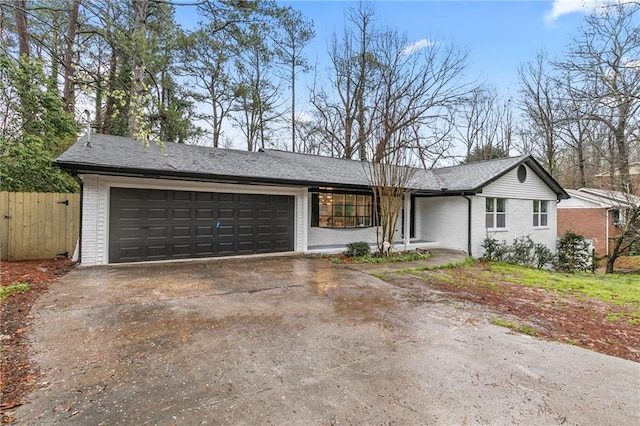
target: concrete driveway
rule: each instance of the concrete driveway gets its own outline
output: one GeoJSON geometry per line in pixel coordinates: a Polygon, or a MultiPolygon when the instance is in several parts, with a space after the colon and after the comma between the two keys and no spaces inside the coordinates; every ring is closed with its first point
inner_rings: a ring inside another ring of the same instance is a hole
{"type": "Polygon", "coordinates": [[[377,424],[575,424],[622,425],[639,424],[640,365],[567,345],[541,341],[491,325],[478,308],[438,297],[416,303],[405,292],[364,273],[319,259],[300,257],[274,257],[77,269],[39,300],[33,327],[33,356],[42,372],[38,388],[16,412],[17,424],[157,424],[161,425],[222,424],[326,425],[377,424]]]}

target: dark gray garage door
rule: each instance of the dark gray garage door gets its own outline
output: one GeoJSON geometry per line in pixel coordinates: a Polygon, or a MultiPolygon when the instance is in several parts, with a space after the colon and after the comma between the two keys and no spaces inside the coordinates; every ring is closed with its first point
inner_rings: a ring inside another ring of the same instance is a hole
{"type": "Polygon", "coordinates": [[[123,188],[112,188],[110,198],[109,263],[189,258],[292,251],[294,247],[294,196],[158,190],[123,188]]]}

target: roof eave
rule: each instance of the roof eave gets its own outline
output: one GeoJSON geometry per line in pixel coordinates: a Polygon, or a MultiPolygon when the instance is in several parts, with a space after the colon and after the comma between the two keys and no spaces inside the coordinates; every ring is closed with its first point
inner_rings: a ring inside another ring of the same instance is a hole
{"type": "Polygon", "coordinates": [[[79,163],[60,161],[55,161],[54,164],[64,170],[69,172],[74,175],[99,173],[104,175],[133,177],[144,178],[156,178],[169,179],[173,178],[181,180],[235,184],[274,185],[298,187],[324,187],[329,186],[343,188],[345,189],[350,188],[361,190],[370,190],[370,186],[366,185],[350,184],[337,184],[322,182],[303,180],[297,180],[266,178],[245,176],[234,176],[178,171],[123,167],[103,166],[83,163],[79,163]]]}

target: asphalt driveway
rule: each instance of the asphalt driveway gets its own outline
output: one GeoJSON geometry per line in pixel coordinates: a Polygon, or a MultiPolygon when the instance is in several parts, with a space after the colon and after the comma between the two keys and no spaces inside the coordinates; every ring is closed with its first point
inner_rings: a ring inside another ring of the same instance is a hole
{"type": "Polygon", "coordinates": [[[639,422],[640,364],[565,345],[541,341],[489,324],[487,313],[467,304],[447,300],[435,294],[428,300],[415,301],[404,291],[354,269],[307,257],[275,257],[129,266],[82,268],[72,272],[40,299],[34,310],[32,353],[42,372],[38,388],[16,412],[17,424],[161,424],[231,424],[318,425],[343,424],[568,424],[631,425],[639,422]]]}

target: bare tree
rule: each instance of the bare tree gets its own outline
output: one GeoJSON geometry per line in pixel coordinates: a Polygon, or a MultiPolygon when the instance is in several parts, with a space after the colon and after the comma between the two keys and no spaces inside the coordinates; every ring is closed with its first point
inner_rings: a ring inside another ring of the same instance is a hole
{"type": "Polygon", "coordinates": [[[613,238],[613,248],[610,252],[607,260],[606,269],[606,273],[613,273],[616,260],[623,254],[629,251],[632,247],[640,245],[640,198],[628,193],[611,193],[611,198],[617,200],[617,209],[618,221],[616,225],[619,230],[618,235],[613,238]]]}
{"type": "Polygon", "coordinates": [[[558,173],[558,167],[557,163],[560,140],[558,136],[559,112],[558,87],[557,82],[549,75],[547,55],[540,52],[533,61],[520,66],[518,70],[521,96],[520,107],[529,123],[529,127],[531,131],[530,136],[534,138],[534,143],[532,147],[543,160],[543,164],[552,176],[556,177],[558,173]]]}
{"type": "Polygon", "coordinates": [[[356,68],[353,60],[357,56],[351,31],[345,28],[341,40],[334,33],[329,50],[329,56],[331,63],[328,80],[330,88],[313,87],[311,95],[311,102],[315,109],[319,125],[328,143],[332,146],[331,150],[333,155],[351,159],[357,150],[357,119],[360,115],[358,111],[357,93],[361,90],[358,86],[356,68]]]}
{"type": "Polygon", "coordinates": [[[329,95],[329,90],[314,90],[312,100],[328,144],[333,145],[332,152],[349,159],[358,152],[359,159],[370,158],[376,163],[397,150],[411,149],[413,155],[424,159],[423,164],[429,161],[426,157],[438,157],[443,154],[431,152],[435,148],[442,148],[447,138],[431,138],[430,130],[438,127],[438,120],[449,120],[453,109],[460,103],[469,90],[469,86],[461,78],[467,62],[467,54],[446,43],[422,40],[418,43],[409,43],[407,38],[396,31],[379,29],[373,26],[373,12],[369,9],[361,7],[350,15],[350,23],[356,27],[357,37],[348,27],[340,40],[334,36],[330,52],[332,63],[330,84],[331,90],[338,95],[334,98],[329,95]]]}
{"type": "Polygon", "coordinates": [[[615,161],[619,178],[616,187],[624,192],[634,192],[629,175],[629,147],[640,118],[640,36],[640,26],[638,22],[640,3],[619,3],[611,2],[600,7],[587,17],[582,33],[571,45],[566,60],[556,62],[555,66],[569,74],[572,85],[566,87],[572,98],[577,100],[585,108],[578,113],[583,119],[597,121],[609,128],[616,146],[616,156],[615,161]]]}
{"type": "Polygon", "coordinates": [[[368,131],[374,161],[380,161],[394,151],[421,145],[423,131],[435,120],[445,116],[449,109],[453,109],[467,94],[467,86],[460,78],[466,64],[466,54],[458,51],[454,47],[437,43],[420,49],[410,50],[407,38],[394,31],[385,31],[377,37],[374,51],[376,78],[375,89],[371,95],[371,127],[368,131]]]}
{"type": "Polygon", "coordinates": [[[392,250],[399,217],[406,199],[409,194],[408,189],[417,169],[410,166],[407,148],[391,149],[389,153],[379,161],[371,162],[363,162],[363,167],[373,191],[373,205],[378,207],[373,210],[377,233],[377,248],[380,253],[386,253],[392,250]]]}
{"type": "Polygon", "coordinates": [[[456,127],[457,139],[465,146],[466,150],[465,162],[486,160],[501,157],[508,156],[513,130],[509,102],[503,104],[494,87],[480,86],[471,91],[471,95],[462,107],[459,113],[456,127]]]}

